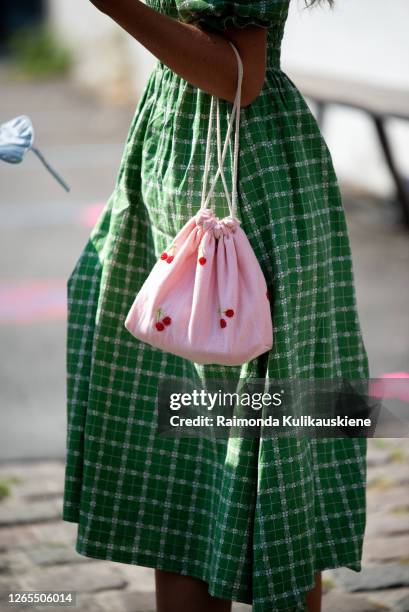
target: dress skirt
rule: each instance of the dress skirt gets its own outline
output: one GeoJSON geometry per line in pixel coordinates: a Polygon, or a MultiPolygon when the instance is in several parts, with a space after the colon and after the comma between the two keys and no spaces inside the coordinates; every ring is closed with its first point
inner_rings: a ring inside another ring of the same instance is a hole
{"type": "MultiPolygon", "coordinates": [[[[63,520],[78,523],[76,552],[89,557],[168,570],[205,580],[214,596],[252,604],[254,612],[306,611],[305,594],[313,587],[316,571],[343,566],[360,572],[366,513],[366,438],[255,437],[251,438],[166,437],[158,435],[156,416],[157,389],[161,382],[174,376],[199,385],[209,378],[265,379],[368,378],[368,364],[357,313],[349,239],[339,187],[328,148],[302,95],[280,67],[280,48],[288,6],[288,1],[255,2],[242,6],[221,0],[148,3],[186,21],[228,24],[258,23],[268,28],[267,71],[262,91],[253,103],[241,109],[240,146],[237,213],[267,280],[274,328],[273,349],[241,366],[199,365],[136,340],[123,325],[136,294],[158,258],[183,225],[199,210],[211,96],[183,79],[158,60],[139,99],[127,138],[114,188],[67,281],[67,446],[63,520]]],[[[229,213],[220,179],[210,202],[219,217],[229,213]]],[[[222,135],[226,134],[232,103],[220,99],[222,135]]],[[[226,155],[225,176],[231,180],[232,146],[226,155]]],[[[218,165],[213,154],[210,172],[218,165]]]]}

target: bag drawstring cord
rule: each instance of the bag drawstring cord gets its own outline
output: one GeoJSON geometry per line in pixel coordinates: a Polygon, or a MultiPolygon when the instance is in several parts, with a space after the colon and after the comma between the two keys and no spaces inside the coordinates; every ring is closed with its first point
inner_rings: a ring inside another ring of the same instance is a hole
{"type": "Polygon", "coordinates": [[[235,53],[238,64],[238,75],[237,90],[230,118],[222,155],[220,150],[221,146],[220,113],[219,99],[213,95],[211,100],[208,131],[207,136],[203,185],[201,203],[201,209],[206,208],[209,200],[214,190],[219,175],[221,176],[227,200],[231,218],[236,219],[237,203],[237,182],[238,168],[239,146],[240,142],[239,138],[242,82],[243,76],[243,65],[239,54],[235,46],[229,40],[229,42],[235,53]],[[210,161],[210,149],[215,101],[216,99],[217,127],[216,125],[217,137],[218,169],[206,197],[205,197],[210,161]],[[236,120],[235,127],[234,156],[233,160],[232,183],[232,190],[231,199],[227,186],[223,168],[234,120],[236,120]]]}

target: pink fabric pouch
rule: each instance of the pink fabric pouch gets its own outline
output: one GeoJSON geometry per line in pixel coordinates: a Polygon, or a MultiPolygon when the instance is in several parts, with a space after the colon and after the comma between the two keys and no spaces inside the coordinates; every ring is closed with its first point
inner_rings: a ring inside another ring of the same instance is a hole
{"type": "Polygon", "coordinates": [[[265,278],[254,252],[236,214],[240,105],[243,70],[241,59],[235,46],[230,42],[238,60],[238,86],[223,149],[221,153],[219,103],[216,97],[218,169],[206,198],[205,196],[209,166],[210,144],[214,110],[214,97],[212,97],[206,151],[206,157],[201,207],[197,214],[185,224],[157,261],[135,298],[125,320],[125,327],[134,337],[155,347],[201,364],[241,365],[271,349],[273,342],[273,329],[270,304],[265,278]],[[218,219],[207,205],[219,175],[222,179],[230,214],[227,218],[218,219]],[[223,166],[234,118],[236,118],[232,193],[230,197],[223,171],[223,166]]]}

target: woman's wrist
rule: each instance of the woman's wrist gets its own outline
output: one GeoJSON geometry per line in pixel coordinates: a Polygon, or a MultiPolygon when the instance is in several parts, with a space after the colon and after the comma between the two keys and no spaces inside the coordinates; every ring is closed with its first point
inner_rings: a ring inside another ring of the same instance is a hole
{"type": "Polygon", "coordinates": [[[109,10],[110,6],[112,7],[113,2],[108,0],[90,0],[90,1],[97,9],[106,14],[109,14],[109,10]]]}

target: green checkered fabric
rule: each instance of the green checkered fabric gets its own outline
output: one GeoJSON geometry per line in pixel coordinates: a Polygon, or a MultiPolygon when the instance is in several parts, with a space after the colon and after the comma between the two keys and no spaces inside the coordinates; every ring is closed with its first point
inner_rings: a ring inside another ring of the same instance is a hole
{"type": "MultiPolygon", "coordinates": [[[[136,340],[123,325],[135,296],[159,256],[185,222],[199,210],[211,95],[186,82],[161,62],[157,62],[140,97],[129,131],[114,189],[67,282],[68,304],[67,343],[67,446],[63,520],[78,523],[76,552],[89,557],[168,570],[206,580],[211,595],[252,604],[255,612],[306,611],[305,594],[313,587],[315,571],[344,566],[360,572],[365,521],[366,438],[249,438],[162,437],[157,434],[156,407],[158,383],[173,375],[200,388],[208,378],[253,379],[367,378],[370,374],[357,314],[350,247],[340,193],[329,150],[303,97],[280,67],[280,46],[288,10],[288,0],[258,0],[235,2],[216,0],[149,0],[152,7],[179,19],[222,29],[227,23],[268,25],[268,66],[263,90],[254,102],[241,110],[238,215],[263,270],[270,291],[275,340],[272,350],[240,367],[195,364],[136,340]]],[[[229,213],[221,179],[210,201],[218,217],[229,213]]],[[[225,136],[232,103],[221,99],[221,129],[225,136]]],[[[230,182],[233,153],[232,144],[226,154],[225,175],[230,182]]],[[[212,177],[216,171],[215,137],[210,170],[212,177]]]]}

